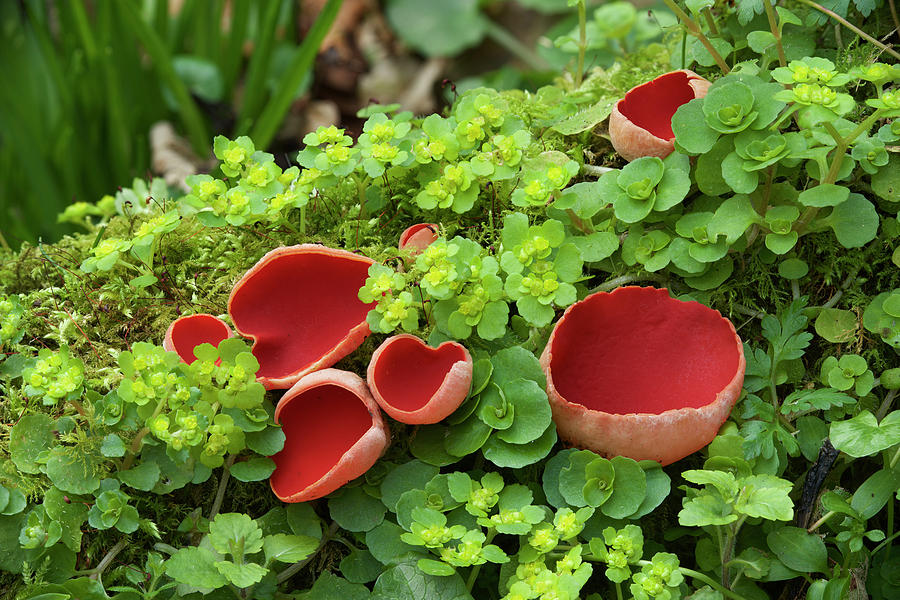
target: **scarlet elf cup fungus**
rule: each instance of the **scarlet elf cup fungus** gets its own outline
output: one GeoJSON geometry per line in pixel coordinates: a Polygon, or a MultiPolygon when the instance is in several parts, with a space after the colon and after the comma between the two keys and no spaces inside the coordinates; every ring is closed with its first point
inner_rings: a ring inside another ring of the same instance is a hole
{"type": "Polygon", "coordinates": [[[436,348],[429,347],[418,337],[407,334],[400,334],[389,338],[374,352],[367,370],[367,380],[371,391],[378,404],[394,419],[407,424],[425,424],[436,423],[453,413],[466,398],[471,384],[473,364],[471,356],[465,347],[458,343],[450,341],[442,343],[436,348]]]}
{"type": "Polygon", "coordinates": [[[651,81],[631,89],[613,108],[609,121],[609,134],[612,145],[621,156],[629,161],[646,156],[667,157],[674,149],[674,136],[671,125],[672,117],[680,106],[696,98],[704,98],[711,83],[690,70],[678,70],[661,75],[651,81]]]}
{"type": "Polygon", "coordinates": [[[196,360],[194,353],[194,347],[204,343],[209,343],[216,346],[225,339],[232,337],[233,333],[228,325],[220,319],[210,314],[195,314],[181,317],[172,322],[166,331],[162,346],[166,351],[174,351],[181,357],[182,361],[189,364],[196,360]]]}
{"type": "Polygon", "coordinates": [[[539,360],[547,377],[547,390],[559,436],[572,445],[607,456],[622,455],[637,460],[655,460],[666,466],[710,444],[729,414],[740,393],[746,365],[741,342],[732,324],[717,312],[696,302],[684,302],[671,298],[666,289],[623,287],[610,293],[598,292],[569,307],[556,325],[539,360]]]}
{"type": "Polygon", "coordinates": [[[281,424],[285,437],[284,448],[272,457],[277,466],[270,478],[270,486],[275,495],[284,502],[304,502],[324,496],[363,474],[377,461],[389,443],[390,434],[377,405],[364,381],[355,373],[329,368],[306,375],[287,391],[279,401],[275,411],[274,421],[281,424]]]}
{"type": "Polygon", "coordinates": [[[411,226],[402,232],[399,239],[398,246],[399,250],[406,250],[413,254],[418,254],[438,239],[438,225],[429,223],[421,223],[411,226]]]}
{"type": "Polygon", "coordinates": [[[347,251],[314,244],[304,244],[271,250],[235,284],[228,302],[228,311],[238,332],[254,341],[252,351],[260,363],[257,379],[268,389],[287,389],[305,374],[332,365],[358,347],[370,332],[365,316],[374,305],[361,302],[357,297],[358,289],[364,285],[372,259],[347,251]]]}

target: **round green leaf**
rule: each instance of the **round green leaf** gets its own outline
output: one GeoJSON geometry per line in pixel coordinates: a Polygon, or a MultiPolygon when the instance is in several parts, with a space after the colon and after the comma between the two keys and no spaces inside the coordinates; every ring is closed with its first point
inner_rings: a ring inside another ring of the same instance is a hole
{"type": "Polygon", "coordinates": [[[95,473],[95,469],[89,457],[83,454],[72,456],[61,450],[52,452],[46,466],[47,475],[56,487],[63,491],[75,494],[87,494],[96,490],[100,484],[100,480],[95,473]]]}
{"type": "Polygon", "coordinates": [[[426,463],[439,467],[450,465],[460,459],[448,453],[445,448],[445,441],[449,435],[451,429],[439,424],[420,426],[414,431],[409,442],[409,449],[413,456],[426,463]]]}
{"type": "Polygon", "coordinates": [[[647,485],[645,472],[635,460],[621,456],[617,456],[610,459],[615,471],[615,476],[612,494],[600,507],[603,514],[616,519],[623,519],[635,513],[641,505],[645,497],[647,485]]]}
{"type": "Polygon", "coordinates": [[[767,535],[768,546],[787,567],[803,573],[818,572],[828,573],[827,551],[823,540],[819,536],[808,533],[804,528],[781,526],[767,535]]]}
{"type": "Polygon", "coordinates": [[[511,402],[507,400],[505,395],[498,385],[494,383],[490,383],[481,394],[481,398],[478,406],[477,413],[478,417],[486,424],[496,430],[504,430],[509,428],[513,424],[515,415],[515,405],[511,402]]]}
{"type": "Polygon", "coordinates": [[[544,458],[550,451],[557,440],[556,426],[550,425],[540,437],[530,443],[522,444],[512,444],[502,441],[495,435],[491,436],[484,445],[482,451],[485,457],[498,467],[520,468],[534,463],[544,458]]]}
{"type": "Polygon", "coordinates": [[[479,12],[477,0],[446,0],[428,3],[426,11],[419,0],[389,0],[386,7],[386,14],[393,29],[408,46],[427,56],[452,56],[480,41],[485,34],[485,23],[479,12]]]}
{"type": "Polygon", "coordinates": [[[541,436],[550,424],[552,419],[552,415],[547,395],[536,382],[526,379],[518,379],[503,384],[503,392],[505,397],[514,407],[514,419],[509,427],[496,432],[495,436],[501,440],[513,444],[525,444],[541,436]]]}
{"type": "Polygon", "coordinates": [[[843,343],[854,339],[859,325],[856,314],[851,311],[831,308],[824,308],[818,315],[815,322],[815,329],[818,334],[829,342],[838,343],[843,343]]]}
{"type": "Polygon", "coordinates": [[[392,470],[384,479],[381,485],[382,503],[394,512],[398,500],[403,493],[410,489],[423,489],[428,482],[439,472],[438,468],[418,460],[414,460],[403,464],[392,470]]]}
{"type": "Polygon", "coordinates": [[[807,275],[809,271],[809,265],[804,261],[797,258],[789,258],[779,263],[778,268],[779,275],[789,280],[797,280],[807,275]]]}
{"type": "Polygon", "coordinates": [[[371,496],[361,487],[353,487],[342,491],[329,499],[328,505],[331,516],[343,529],[354,532],[365,532],[371,530],[382,522],[387,509],[380,500],[371,496]]]}
{"type": "MultiPolygon", "coordinates": [[[[341,561],[340,566],[341,572],[347,580],[353,583],[365,584],[374,581],[379,576],[383,569],[383,565],[367,550],[354,549],[341,561]]],[[[345,596],[338,596],[342,598],[345,596]]]]}
{"type": "Polygon", "coordinates": [[[864,411],[849,420],[832,423],[830,429],[830,440],[835,448],[855,458],[859,458],[875,454],[900,442],[900,411],[893,411],[878,423],[874,415],[868,411],[864,411]]]}
{"type": "Polygon", "coordinates": [[[53,419],[47,415],[42,413],[24,415],[10,430],[9,449],[10,457],[17,469],[25,473],[35,474],[40,472],[40,466],[34,461],[40,454],[51,447],[55,442],[53,419]]]}
{"type": "Polygon", "coordinates": [[[285,439],[285,435],[280,427],[269,426],[264,429],[247,433],[245,438],[247,447],[257,453],[263,456],[271,456],[283,449],[285,439]]]}
{"type": "Polygon", "coordinates": [[[479,418],[477,414],[473,414],[461,423],[450,428],[450,433],[445,439],[444,443],[446,451],[451,455],[458,457],[463,457],[476,451],[484,445],[493,430],[490,426],[486,424],[479,418]]]}
{"type": "Polygon", "coordinates": [[[855,248],[860,247],[875,239],[879,223],[878,215],[873,204],[861,194],[855,193],[849,195],[847,200],[833,209],[830,215],[823,220],[828,226],[832,228],[839,243],[846,248],[855,248]]]}

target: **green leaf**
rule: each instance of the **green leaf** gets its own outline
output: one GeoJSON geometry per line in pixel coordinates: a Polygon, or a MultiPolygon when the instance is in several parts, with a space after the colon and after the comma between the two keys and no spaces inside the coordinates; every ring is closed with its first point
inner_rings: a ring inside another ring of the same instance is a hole
{"type": "Polygon", "coordinates": [[[64,493],[55,487],[51,487],[45,494],[43,504],[47,516],[61,526],[62,537],[60,539],[71,551],[76,552],[81,550],[82,533],[81,528],[88,515],[88,507],[79,502],[67,502],[64,493]]]}
{"type": "Polygon", "coordinates": [[[17,469],[25,473],[35,474],[40,472],[40,465],[34,461],[41,453],[48,449],[55,443],[56,439],[53,433],[54,427],[54,421],[48,415],[41,413],[24,415],[10,430],[9,447],[10,457],[17,469]]]}
{"type": "Polygon", "coordinates": [[[581,277],[583,262],[581,254],[577,247],[570,243],[566,243],[559,248],[553,263],[554,269],[559,277],[560,281],[571,283],[581,277]]]}
{"type": "Polygon", "coordinates": [[[742,194],[748,194],[753,192],[757,188],[759,181],[759,176],[755,171],[749,172],[742,168],[744,161],[736,152],[732,152],[725,157],[721,164],[722,178],[735,193],[742,194]]]}
{"type": "Polygon", "coordinates": [[[497,466],[518,469],[533,464],[547,456],[557,440],[556,428],[551,424],[540,437],[533,441],[525,444],[512,444],[502,441],[495,435],[491,436],[484,445],[482,451],[485,457],[497,466]]]}
{"type": "Polygon", "coordinates": [[[790,231],[788,234],[782,234],[770,233],[765,236],[765,246],[775,254],[780,255],[786,254],[796,245],[799,235],[797,231],[790,231]]]}
{"type": "Polygon", "coordinates": [[[508,402],[512,403],[514,407],[514,419],[510,427],[496,432],[494,435],[503,441],[512,444],[525,444],[540,437],[550,424],[552,419],[551,409],[546,394],[536,382],[526,379],[517,379],[503,384],[503,392],[508,402]]]}
{"type": "Polygon", "coordinates": [[[769,533],[767,537],[768,546],[786,566],[797,571],[806,573],[815,572],[828,573],[827,551],[824,542],[819,536],[808,533],[805,529],[787,526],[782,526],[769,533]]]}
{"type": "Polygon", "coordinates": [[[711,240],[715,240],[720,235],[725,235],[726,241],[729,245],[735,243],[752,224],[762,221],[753,207],[748,196],[739,194],[726,199],[717,209],[707,225],[707,231],[711,240]]]}
{"type": "Polygon", "coordinates": [[[605,206],[601,184],[597,181],[575,183],[563,190],[552,206],[563,210],[570,209],[579,217],[583,219],[589,219],[605,206]]]}
{"type": "Polygon", "coordinates": [[[398,500],[403,493],[410,489],[422,489],[440,470],[436,467],[417,460],[413,460],[403,464],[392,470],[384,479],[381,485],[382,503],[394,512],[398,500]]]}
{"type": "Polygon", "coordinates": [[[160,467],[156,462],[144,461],[134,467],[118,473],[118,478],[122,483],[138,490],[147,491],[153,489],[160,477],[160,467]]]}
{"type": "Polygon", "coordinates": [[[733,512],[730,506],[718,492],[710,491],[702,491],[695,497],[686,501],[678,515],[678,522],[684,526],[695,526],[700,527],[708,525],[725,525],[739,519],[738,515],[733,512]]]}
{"type": "Polygon", "coordinates": [[[224,586],[227,582],[225,578],[215,567],[216,557],[209,549],[195,546],[188,546],[177,551],[172,557],[165,561],[165,573],[177,582],[205,589],[214,589],[224,586]]]}
{"type": "Polygon", "coordinates": [[[669,494],[671,489],[671,479],[655,461],[640,461],[639,464],[644,470],[646,481],[646,492],[643,500],[637,510],[626,518],[630,519],[638,519],[648,514],[658,507],[669,494]]]}
{"type": "Polygon", "coordinates": [[[351,583],[325,570],[320,575],[311,589],[303,595],[304,600],[368,600],[370,597],[370,592],[365,586],[358,583],[351,583]]]}
{"type": "Polygon", "coordinates": [[[710,150],[718,139],[720,134],[707,125],[703,111],[703,99],[694,99],[678,108],[672,118],[672,129],[675,136],[676,145],[690,155],[704,154],[710,150]]]}
{"type": "Polygon", "coordinates": [[[486,424],[479,418],[477,414],[472,414],[463,422],[450,428],[450,433],[444,442],[446,451],[451,455],[458,457],[463,457],[476,451],[484,445],[493,430],[490,426],[486,424]]]}
{"type": "Polygon", "coordinates": [[[644,471],[635,460],[621,456],[616,456],[610,459],[615,471],[615,477],[612,494],[600,507],[602,513],[614,519],[623,519],[636,512],[643,501],[646,493],[646,476],[644,471]]]}
{"type": "Polygon", "coordinates": [[[545,463],[542,478],[542,487],[549,503],[556,508],[561,508],[567,506],[566,500],[560,492],[560,471],[569,464],[569,457],[573,453],[578,451],[574,449],[566,449],[560,451],[545,463]]]}
{"type": "Polygon", "coordinates": [[[266,456],[271,456],[282,450],[285,442],[285,435],[280,427],[269,426],[264,429],[259,431],[250,432],[246,434],[246,443],[248,448],[261,455],[266,456]]]}
{"type": "Polygon", "coordinates": [[[253,563],[236,564],[230,561],[220,561],[213,564],[219,573],[220,573],[230,582],[239,588],[245,588],[260,582],[267,573],[267,569],[257,564],[253,563]]]}
{"type": "Polygon", "coordinates": [[[94,466],[89,456],[82,454],[71,456],[61,449],[52,452],[46,466],[47,475],[56,487],[66,492],[77,494],[90,494],[100,486],[100,479],[95,473],[94,466]]]}
{"type": "Polygon", "coordinates": [[[850,311],[846,310],[831,308],[826,308],[821,310],[815,321],[815,329],[818,334],[829,342],[838,343],[844,343],[850,341],[855,338],[859,325],[856,314],[850,311]]]}
{"type": "Polygon", "coordinates": [[[520,315],[530,324],[536,327],[543,327],[549,324],[553,319],[555,315],[554,309],[550,306],[542,304],[533,296],[529,295],[521,298],[516,301],[516,306],[520,315]]]}
{"type": "Polygon", "coordinates": [[[262,549],[262,531],[251,517],[242,513],[220,513],[209,525],[209,540],[215,550],[222,554],[234,553],[242,549],[243,554],[252,554],[258,552],[262,549]]]}
{"type": "Polygon", "coordinates": [[[460,575],[456,574],[449,576],[438,576],[426,574],[413,563],[408,562],[399,564],[385,571],[376,581],[372,595],[372,600],[419,600],[423,599],[434,600],[472,600],[460,575]]]}
{"type": "Polygon", "coordinates": [[[290,504],[285,508],[287,522],[290,529],[295,535],[308,536],[318,539],[322,538],[322,532],[321,521],[310,503],[299,503],[295,504],[290,504]]]}
{"type": "Polygon", "coordinates": [[[108,457],[122,457],[126,454],[126,449],[125,445],[119,436],[113,433],[111,433],[105,436],[101,444],[101,455],[108,457]]]}
{"type": "Polygon", "coordinates": [[[431,559],[419,559],[416,564],[419,569],[424,573],[428,575],[439,576],[450,576],[456,573],[455,568],[444,562],[431,559]]]}
{"type": "Polygon", "coordinates": [[[597,262],[609,257],[619,248],[619,242],[618,237],[613,232],[605,231],[595,232],[585,236],[576,236],[570,240],[578,249],[584,262],[597,262]]]}
{"type": "Polygon", "coordinates": [[[494,383],[489,383],[482,393],[478,404],[477,413],[478,417],[487,425],[496,430],[502,430],[507,429],[513,424],[515,416],[515,405],[507,401],[504,392],[494,383]]]}
{"type": "Polygon", "coordinates": [[[449,435],[451,429],[443,425],[435,424],[421,426],[416,429],[409,442],[409,450],[415,458],[434,466],[441,467],[452,464],[460,459],[448,453],[445,448],[445,441],[449,435]]]}
{"type": "Polygon", "coordinates": [[[263,550],[265,554],[267,563],[274,561],[289,563],[299,562],[312,555],[318,547],[319,541],[314,537],[283,534],[276,534],[263,537],[263,550]]]}
{"type": "Polygon", "coordinates": [[[852,193],[845,202],[834,208],[829,216],[821,220],[832,229],[840,244],[846,248],[855,248],[860,247],[875,239],[879,223],[878,215],[873,204],[862,195],[857,193],[852,193]]]}
{"type": "Polygon", "coordinates": [[[892,496],[900,487],[900,470],[891,471],[885,468],[877,471],[865,480],[853,494],[850,504],[853,509],[859,513],[860,517],[864,520],[870,519],[879,513],[892,496]]]}
{"type": "Polygon", "coordinates": [[[18,537],[22,528],[26,522],[26,517],[24,513],[20,513],[12,516],[0,518],[0,540],[5,540],[0,545],[0,569],[13,573],[21,573],[25,560],[25,551],[18,542],[18,537]]]}
{"type": "Polygon", "coordinates": [[[611,113],[612,109],[616,102],[616,99],[604,98],[599,102],[564,119],[551,126],[552,129],[566,136],[573,135],[589,130],[608,117],[611,113]]]}
{"type": "Polygon", "coordinates": [[[328,504],[331,517],[344,529],[354,532],[365,532],[371,530],[383,521],[387,509],[382,501],[367,494],[362,487],[347,488],[339,494],[329,499],[328,504]]]}
{"type": "Polygon", "coordinates": [[[739,482],[741,486],[741,491],[735,503],[735,510],[751,517],[759,517],[770,520],[790,521],[793,517],[793,502],[788,495],[793,487],[792,483],[771,475],[761,474],[742,478],[739,482]]]}
{"type": "Polygon", "coordinates": [[[490,358],[493,368],[492,380],[502,388],[509,382],[519,379],[526,379],[534,381],[544,390],[546,386],[546,378],[536,356],[528,350],[520,346],[513,346],[499,351],[490,358]]]}
{"type": "Polygon", "coordinates": [[[830,429],[830,440],[834,447],[852,457],[857,458],[872,455],[900,443],[900,411],[893,411],[878,423],[874,415],[868,411],[864,411],[849,420],[832,423],[830,429]]]}
{"type": "Polygon", "coordinates": [[[245,461],[237,462],[232,466],[230,471],[232,476],[237,480],[246,482],[263,480],[269,477],[274,471],[276,466],[273,460],[267,457],[258,457],[245,461]]]}
{"type": "Polygon", "coordinates": [[[400,537],[404,532],[398,525],[386,520],[380,525],[365,534],[365,544],[376,560],[385,565],[393,563],[410,554],[415,555],[422,555],[417,547],[404,543],[400,537]]]}
{"type": "Polygon", "coordinates": [[[778,274],[788,280],[798,280],[806,276],[809,271],[809,267],[807,263],[801,259],[795,258],[790,258],[780,262],[778,266],[778,274]]]}
{"type": "Polygon", "coordinates": [[[837,206],[843,203],[849,198],[850,192],[849,188],[840,185],[830,184],[821,184],[815,187],[807,189],[800,193],[797,199],[803,205],[809,207],[818,207],[837,206]]]}
{"type": "MultiPolygon", "coordinates": [[[[368,583],[375,580],[379,576],[383,570],[383,565],[373,557],[371,553],[367,550],[354,549],[345,557],[341,560],[340,567],[341,573],[346,577],[348,581],[355,583],[368,583]]],[[[346,596],[333,596],[343,598],[346,596]]]]}
{"type": "Polygon", "coordinates": [[[558,479],[558,488],[559,492],[567,504],[577,507],[583,507],[588,505],[583,493],[586,481],[585,472],[587,465],[599,457],[592,452],[587,450],[569,452],[567,464],[560,469],[558,479]]]}
{"type": "Polygon", "coordinates": [[[478,43],[485,34],[486,24],[478,9],[478,0],[451,0],[429,4],[427,10],[422,10],[422,4],[417,0],[390,0],[387,4],[385,13],[393,29],[407,45],[428,57],[455,56],[461,51],[478,43]]]}

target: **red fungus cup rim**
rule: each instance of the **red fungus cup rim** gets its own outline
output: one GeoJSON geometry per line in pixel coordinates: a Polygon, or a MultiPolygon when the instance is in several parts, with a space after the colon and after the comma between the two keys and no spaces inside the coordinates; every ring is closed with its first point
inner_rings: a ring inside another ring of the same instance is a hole
{"type": "Polygon", "coordinates": [[[387,414],[398,421],[409,424],[429,424],[439,422],[454,412],[467,397],[471,384],[473,363],[470,353],[463,345],[453,341],[444,342],[435,348],[427,346],[420,338],[409,334],[399,334],[386,339],[374,352],[367,370],[367,382],[376,401],[387,414]]]}
{"type": "Polygon", "coordinates": [[[252,351],[261,365],[256,378],[268,389],[287,389],[306,374],[332,365],[358,347],[371,332],[365,318],[375,303],[366,304],[358,299],[358,291],[364,284],[373,260],[365,256],[316,244],[302,244],[294,246],[276,248],[265,255],[234,285],[228,303],[228,311],[237,332],[253,341],[252,351]]]}
{"type": "Polygon", "coordinates": [[[275,411],[274,420],[281,425],[285,435],[285,446],[273,458],[276,468],[270,477],[270,486],[274,494],[283,502],[301,502],[316,499],[326,495],[365,473],[378,459],[388,446],[390,434],[377,405],[364,381],[355,373],[328,368],[303,376],[279,401],[275,411]]]}
{"type": "Polygon", "coordinates": [[[610,116],[609,127],[610,140],[616,151],[628,161],[645,156],[655,156],[664,158],[674,150],[674,135],[671,124],[672,118],[680,106],[696,98],[703,98],[711,83],[690,70],[682,69],[661,75],[650,81],[631,89],[616,103],[610,116]]]}
{"type": "Polygon", "coordinates": [[[656,460],[665,466],[704,447],[714,438],[740,394],[746,364],[742,344],[732,324],[718,312],[696,302],[685,302],[670,297],[667,290],[629,286],[610,292],[598,292],[569,307],[555,327],[540,359],[548,380],[548,394],[560,437],[574,446],[589,449],[607,456],[622,455],[638,460],[656,460]]]}
{"type": "Polygon", "coordinates": [[[194,347],[207,342],[217,347],[220,342],[233,336],[231,328],[223,321],[214,315],[202,313],[180,317],[172,322],[167,329],[162,345],[165,350],[176,352],[184,363],[190,364],[195,360],[194,347]]]}

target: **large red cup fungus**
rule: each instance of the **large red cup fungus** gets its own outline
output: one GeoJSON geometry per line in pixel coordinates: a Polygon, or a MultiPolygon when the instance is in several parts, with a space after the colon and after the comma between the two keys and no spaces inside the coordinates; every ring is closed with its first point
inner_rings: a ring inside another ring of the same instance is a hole
{"type": "Polygon", "coordinates": [[[354,373],[328,368],[302,377],[279,401],[275,411],[275,422],[281,424],[285,437],[284,448],[272,457],[277,466],[270,478],[270,487],[278,498],[285,502],[301,502],[316,499],[328,494],[363,474],[377,461],[389,443],[390,433],[372,396],[364,381],[354,373]]]}
{"type": "Polygon", "coordinates": [[[217,347],[222,340],[232,337],[233,333],[228,325],[220,319],[210,314],[195,314],[180,317],[171,323],[167,329],[162,345],[165,350],[175,352],[181,357],[182,361],[189,364],[196,360],[193,352],[195,347],[204,343],[209,343],[217,347]]]}
{"type": "Polygon", "coordinates": [[[696,98],[704,98],[711,83],[690,70],[678,70],[661,75],[646,83],[631,89],[614,105],[609,122],[609,134],[612,145],[621,156],[629,161],[646,156],[667,157],[674,149],[674,136],[671,125],[672,117],[680,106],[696,98]]]}
{"type": "Polygon", "coordinates": [[[401,250],[406,250],[413,254],[418,254],[438,239],[438,225],[429,223],[421,223],[411,226],[403,231],[399,238],[398,247],[401,250]]]}
{"type": "Polygon", "coordinates": [[[547,377],[547,390],[559,436],[572,445],[608,456],[621,455],[638,460],[649,459],[667,465],[700,449],[712,441],[740,394],[746,365],[741,342],[731,322],[712,309],[696,302],[684,302],[671,298],[666,289],[623,287],[610,293],[598,292],[569,307],[556,325],[539,360],[547,377]]]}
{"type": "Polygon", "coordinates": [[[471,385],[473,364],[471,356],[465,347],[458,343],[450,341],[442,343],[436,348],[429,347],[418,337],[407,334],[400,334],[389,338],[374,352],[367,370],[367,381],[374,398],[385,412],[397,421],[409,424],[426,424],[435,423],[445,418],[455,411],[466,398],[471,385]]]}
{"type": "Polygon", "coordinates": [[[370,332],[365,317],[374,304],[365,304],[356,297],[367,277],[371,259],[351,252],[313,244],[303,244],[271,250],[236,283],[229,298],[228,311],[238,332],[254,341],[252,351],[261,365],[256,377],[268,389],[287,389],[305,374],[332,365],[358,347],[370,332]]]}

